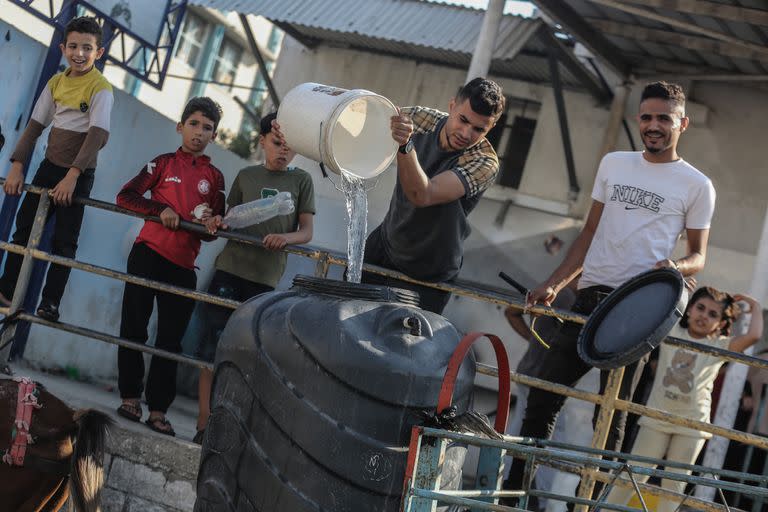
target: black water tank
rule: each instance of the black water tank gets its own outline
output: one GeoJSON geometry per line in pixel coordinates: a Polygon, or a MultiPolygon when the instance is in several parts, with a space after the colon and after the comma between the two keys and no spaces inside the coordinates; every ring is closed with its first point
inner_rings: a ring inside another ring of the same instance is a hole
{"type": "MultiPolygon", "coordinates": [[[[348,512],[398,512],[412,424],[419,423],[419,411],[434,411],[447,361],[460,340],[459,332],[443,317],[417,308],[409,291],[299,276],[289,291],[265,293],[245,303],[233,314],[222,335],[217,355],[212,397],[212,413],[203,443],[195,511],[235,511],[288,512],[319,511],[348,512]]],[[[474,358],[468,358],[459,373],[453,401],[462,413],[470,404],[475,368],[474,358]]],[[[458,488],[465,450],[459,445],[448,449],[443,475],[444,488],[458,488]]]]}

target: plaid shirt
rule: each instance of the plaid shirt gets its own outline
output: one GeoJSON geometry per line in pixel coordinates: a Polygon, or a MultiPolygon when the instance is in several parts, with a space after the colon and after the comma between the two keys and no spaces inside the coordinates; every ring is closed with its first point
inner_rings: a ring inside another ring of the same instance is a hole
{"type": "MultiPolygon", "coordinates": [[[[460,179],[464,185],[467,197],[473,197],[485,191],[495,180],[499,170],[499,162],[495,151],[487,139],[483,138],[476,144],[465,150],[458,158],[457,164],[452,170],[460,179]]],[[[413,122],[415,134],[426,134],[434,131],[442,120],[449,115],[438,110],[419,106],[401,108],[401,112],[410,116],[413,122]]]]}

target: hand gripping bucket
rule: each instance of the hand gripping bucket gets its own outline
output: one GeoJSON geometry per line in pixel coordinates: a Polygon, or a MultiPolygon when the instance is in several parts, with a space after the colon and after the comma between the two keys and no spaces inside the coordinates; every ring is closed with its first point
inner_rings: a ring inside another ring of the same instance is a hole
{"type": "Polygon", "coordinates": [[[390,118],[398,113],[393,103],[386,98],[370,91],[359,89],[347,90],[315,83],[304,83],[290,90],[283,99],[278,111],[277,120],[289,146],[299,154],[322,163],[336,174],[341,174],[342,170],[360,178],[373,178],[386,170],[394,158],[398,147],[391,134],[390,118]]]}

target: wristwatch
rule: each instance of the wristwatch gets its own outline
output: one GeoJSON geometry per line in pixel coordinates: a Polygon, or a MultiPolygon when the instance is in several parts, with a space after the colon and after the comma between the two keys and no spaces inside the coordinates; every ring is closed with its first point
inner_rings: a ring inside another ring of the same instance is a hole
{"type": "Polygon", "coordinates": [[[412,139],[409,139],[406,143],[400,146],[399,145],[398,151],[403,154],[407,154],[411,152],[414,148],[414,144],[412,139]]]}

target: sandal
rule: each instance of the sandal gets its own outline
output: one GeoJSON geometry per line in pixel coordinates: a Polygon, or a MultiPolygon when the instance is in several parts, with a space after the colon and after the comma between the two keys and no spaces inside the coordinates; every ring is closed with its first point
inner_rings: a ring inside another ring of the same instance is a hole
{"type": "Polygon", "coordinates": [[[144,423],[152,430],[159,433],[170,436],[175,437],[176,434],[172,427],[170,422],[164,417],[149,417],[144,423]]]}
{"type": "Polygon", "coordinates": [[[134,403],[124,402],[118,407],[116,411],[118,415],[131,421],[140,422],[142,415],[142,410],[140,405],[137,401],[134,405],[134,403]]]}
{"type": "Polygon", "coordinates": [[[193,438],[192,442],[199,445],[202,445],[203,440],[205,432],[205,429],[200,429],[202,430],[198,430],[193,438]]]}

